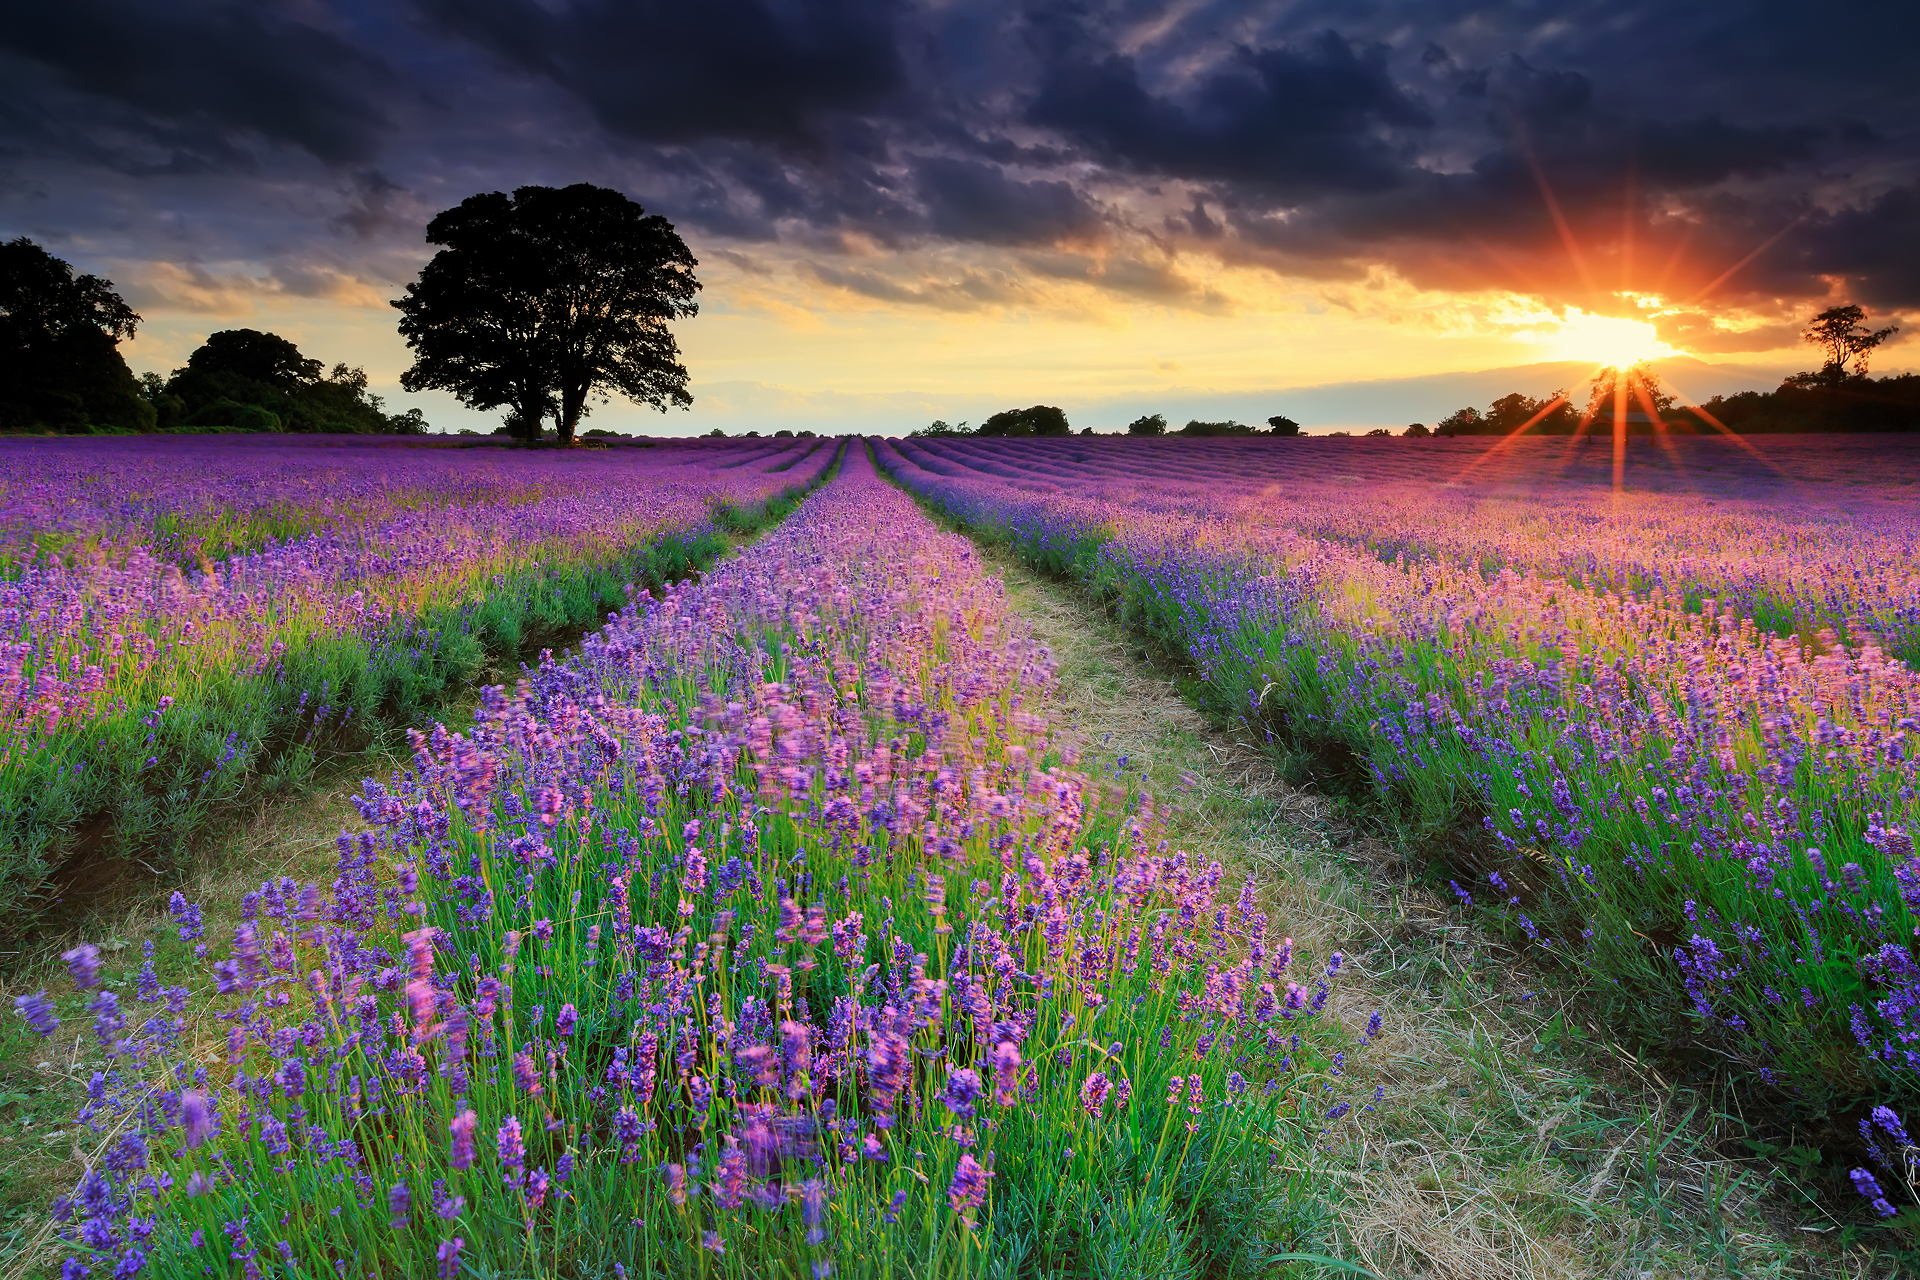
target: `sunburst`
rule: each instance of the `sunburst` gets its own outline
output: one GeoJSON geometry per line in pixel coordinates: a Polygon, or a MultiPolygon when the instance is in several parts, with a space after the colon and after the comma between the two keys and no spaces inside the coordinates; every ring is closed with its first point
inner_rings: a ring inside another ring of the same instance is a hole
{"type": "MultiPolygon", "coordinates": [[[[1663,379],[1676,396],[1679,414],[1688,414],[1779,474],[1786,474],[1749,442],[1724,424],[1669,379],[1654,377],[1649,362],[1684,354],[1661,337],[1656,326],[1646,316],[1618,315],[1569,306],[1541,337],[1547,349],[1560,358],[1592,363],[1583,385],[1605,385],[1606,394],[1595,395],[1580,416],[1573,438],[1578,443],[1609,418],[1612,438],[1612,485],[1616,494],[1624,489],[1628,437],[1637,417],[1650,427],[1658,443],[1676,463],[1680,460],[1669,436],[1670,425],[1656,403],[1654,392],[1663,379]]],[[[1528,150],[1527,159],[1546,210],[1570,262],[1592,296],[1603,296],[1577,237],[1541,167],[1528,150]]],[[[1571,401],[1564,392],[1543,404],[1537,413],[1473,459],[1458,479],[1498,456],[1571,401]]],[[[1623,220],[1620,287],[1610,296],[1645,303],[1629,288],[1633,267],[1633,226],[1636,185],[1629,176],[1623,220]]],[[[1686,302],[1698,306],[1764,253],[1791,228],[1791,223],[1742,255],[1686,302]]],[[[1669,262],[1666,275],[1678,264],[1669,262]]]]}

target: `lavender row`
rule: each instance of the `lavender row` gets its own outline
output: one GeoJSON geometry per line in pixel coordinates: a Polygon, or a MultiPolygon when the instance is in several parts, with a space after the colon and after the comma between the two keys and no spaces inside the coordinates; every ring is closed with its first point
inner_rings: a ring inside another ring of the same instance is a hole
{"type": "Polygon", "coordinates": [[[326,451],[307,441],[221,453],[197,452],[191,440],[163,452],[137,439],[124,446],[92,442],[87,464],[41,456],[53,442],[17,441],[6,449],[11,472],[5,495],[38,536],[84,521],[92,526],[88,554],[39,555],[0,585],[0,763],[30,751],[66,724],[131,706],[146,707],[200,666],[261,668],[303,635],[348,631],[365,634],[441,600],[483,589],[488,577],[559,557],[585,562],[633,546],[657,529],[696,527],[718,502],[744,506],[763,501],[824,466],[831,450],[729,452],[665,447],[593,457],[532,454],[535,461],[432,449],[359,446],[326,451]],[[248,516],[247,497],[291,492],[309,531],[219,559],[178,562],[126,528],[118,503],[189,520],[211,509],[248,516]],[[315,462],[353,453],[351,465],[315,462]]]}

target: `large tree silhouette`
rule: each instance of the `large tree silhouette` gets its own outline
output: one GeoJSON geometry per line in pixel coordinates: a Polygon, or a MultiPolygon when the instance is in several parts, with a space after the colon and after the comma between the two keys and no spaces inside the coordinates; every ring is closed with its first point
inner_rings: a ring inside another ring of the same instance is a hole
{"type": "Polygon", "coordinates": [[[75,429],[102,426],[142,429],[153,426],[153,415],[117,347],[118,342],[134,335],[140,318],[105,279],[86,274],[76,275],[69,264],[24,237],[0,244],[0,426],[75,429]]]}
{"type": "Polygon", "coordinates": [[[616,191],[583,183],[560,188],[533,186],[472,196],[431,220],[427,241],[441,247],[395,306],[403,313],[399,328],[416,357],[401,380],[407,390],[447,389],[474,409],[507,409],[509,429],[520,438],[537,439],[544,419],[554,419],[561,442],[570,443],[591,402],[616,394],[661,410],[693,402],[670,322],[696,314],[697,262],[670,222],[616,191]]]}

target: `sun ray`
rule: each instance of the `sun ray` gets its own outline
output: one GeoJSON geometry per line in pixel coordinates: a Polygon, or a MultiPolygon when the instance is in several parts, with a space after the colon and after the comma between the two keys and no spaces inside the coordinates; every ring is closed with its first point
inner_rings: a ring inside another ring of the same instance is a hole
{"type": "Polygon", "coordinates": [[[1781,239],[1805,218],[1804,212],[1790,220],[1778,230],[1686,299],[1686,305],[1697,304],[1707,298],[1736,274],[1757,259],[1781,239]]]}
{"type": "Polygon", "coordinates": [[[1517,139],[1520,151],[1540,192],[1557,234],[1571,262],[1591,295],[1597,296],[1599,292],[1585,257],[1581,252],[1578,241],[1554,191],[1524,134],[1519,132],[1517,139]]]}
{"type": "Polygon", "coordinates": [[[1694,397],[1689,396],[1669,377],[1668,382],[1673,388],[1674,394],[1683,404],[1685,411],[1712,427],[1761,464],[1796,487],[1799,481],[1745,437],[1736,432],[1699,404],[1694,397]]]}

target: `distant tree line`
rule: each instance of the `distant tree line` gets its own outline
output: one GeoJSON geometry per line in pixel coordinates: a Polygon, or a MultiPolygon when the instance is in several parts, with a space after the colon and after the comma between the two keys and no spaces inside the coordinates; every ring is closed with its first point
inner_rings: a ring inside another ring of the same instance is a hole
{"type": "Polygon", "coordinates": [[[1709,399],[1698,407],[1732,431],[1757,434],[1795,432],[1887,432],[1920,430],[1920,375],[1908,374],[1874,379],[1868,373],[1870,355],[1897,332],[1897,326],[1869,327],[1865,310],[1851,303],[1824,309],[1808,323],[1801,337],[1824,356],[1821,368],[1789,377],[1773,392],[1747,391],[1709,399]]]}
{"type": "Polygon", "coordinates": [[[1055,406],[1034,405],[1029,407],[1005,410],[992,415],[973,428],[964,421],[954,425],[938,418],[927,426],[910,432],[910,436],[920,438],[964,436],[975,436],[995,438],[1032,437],[1058,437],[1073,434],[1064,410],[1055,406]]]}
{"type": "Polygon", "coordinates": [[[135,334],[141,319],[106,279],[74,272],[70,265],[24,237],[0,245],[0,430],[37,430],[72,433],[224,428],[251,431],[418,434],[427,428],[418,409],[389,415],[361,369],[338,363],[328,370],[281,336],[249,329],[216,332],[167,378],[150,372],[135,379],[117,345],[135,334]]]}
{"type": "MultiPolygon", "coordinates": [[[[818,433],[810,429],[801,429],[797,430],[782,428],[769,433],[770,438],[779,439],[818,439],[818,433]]],[[[715,427],[703,434],[702,438],[720,439],[731,438],[723,428],[715,427]]],[[[587,437],[610,436],[616,433],[598,429],[593,429],[583,433],[587,437]]],[[[747,430],[737,438],[748,439],[762,438],[763,433],[757,430],[747,430]]]]}
{"type": "Polygon", "coordinates": [[[1419,423],[1408,425],[1403,437],[1506,435],[1525,429],[1529,434],[1568,435],[1578,431],[1583,420],[1594,430],[1612,431],[1616,401],[1624,408],[1627,430],[1640,435],[1660,427],[1707,432],[1722,426],[1737,433],[1840,432],[1882,432],[1920,430],[1920,375],[1871,378],[1867,367],[1872,354],[1898,331],[1896,326],[1869,327],[1864,309],[1851,303],[1826,308],[1808,322],[1801,337],[1824,357],[1820,369],[1790,376],[1774,391],[1747,391],[1713,397],[1696,406],[1682,406],[1647,365],[1602,370],[1588,390],[1584,411],[1564,388],[1541,400],[1516,392],[1498,398],[1483,410],[1470,406],[1454,411],[1430,429],[1419,423]]]}
{"type": "MultiPolygon", "coordinates": [[[[912,438],[932,438],[962,436],[1009,437],[1065,436],[1073,434],[1064,411],[1054,406],[1036,405],[1028,408],[1005,410],[986,419],[976,428],[964,421],[954,424],[938,419],[909,433],[912,438]]],[[[1283,415],[1275,415],[1267,420],[1266,431],[1231,420],[1214,422],[1194,419],[1172,434],[1196,437],[1271,435],[1292,436],[1300,434],[1300,423],[1283,415]]],[[[1138,436],[1161,436],[1169,434],[1167,419],[1161,413],[1138,417],[1126,426],[1126,434],[1138,436]]],[[[1079,435],[1093,434],[1092,428],[1082,427],[1079,435]]]]}

